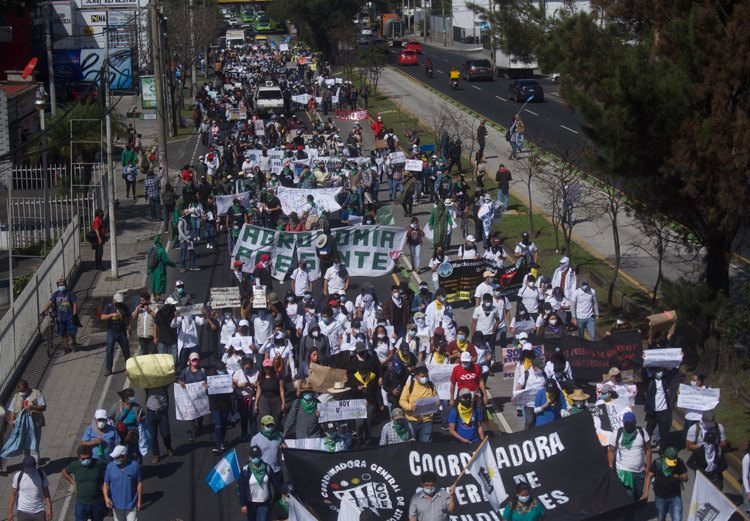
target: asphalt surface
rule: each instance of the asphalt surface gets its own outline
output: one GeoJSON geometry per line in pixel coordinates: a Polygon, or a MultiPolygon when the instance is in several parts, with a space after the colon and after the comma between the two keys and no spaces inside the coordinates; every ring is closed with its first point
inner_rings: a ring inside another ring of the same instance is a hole
{"type": "MultiPolygon", "coordinates": [[[[460,79],[458,89],[452,89],[449,80],[450,69],[454,66],[460,71],[463,63],[468,59],[482,59],[486,57],[481,53],[460,52],[441,48],[422,43],[422,53],[419,57],[419,66],[397,66],[397,50],[393,50],[389,53],[390,61],[398,70],[431,87],[493,121],[508,128],[523,104],[508,100],[509,86],[512,80],[495,76],[492,81],[460,79]],[[427,77],[423,65],[429,56],[433,62],[433,77],[427,77]]],[[[527,139],[541,147],[557,153],[583,146],[588,142],[580,129],[580,122],[575,112],[563,102],[559,95],[559,86],[546,76],[535,76],[544,89],[544,102],[531,101],[520,114],[527,127],[527,139]]]]}

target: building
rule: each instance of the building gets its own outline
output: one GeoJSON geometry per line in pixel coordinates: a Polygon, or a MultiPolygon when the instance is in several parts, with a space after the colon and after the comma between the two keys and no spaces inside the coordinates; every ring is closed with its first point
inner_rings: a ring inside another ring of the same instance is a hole
{"type": "Polygon", "coordinates": [[[20,80],[20,73],[8,71],[8,82],[0,82],[0,184],[4,187],[10,178],[11,164],[20,164],[24,152],[19,148],[35,133],[39,131],[39,113],[35,106],[36,92],[40,84],[36,82],[20,80]]]}

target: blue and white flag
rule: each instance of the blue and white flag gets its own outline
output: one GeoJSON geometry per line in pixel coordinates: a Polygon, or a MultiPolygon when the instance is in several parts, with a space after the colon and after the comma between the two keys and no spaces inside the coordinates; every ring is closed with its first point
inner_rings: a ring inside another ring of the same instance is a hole
{"type": "Polygon", "coordinates": [[[288,35],[283,39],[281,43],[286,44],[288,44],[292,38],[292,35],[288,35]]]}
{"type": "Polygon", "coordinates": [[[206,477],[206,481],[211,489],[216,493],[236,480],[240,474],[240,469],[236,452],[234,449],[225,455],[216,465],[206,477]]]}

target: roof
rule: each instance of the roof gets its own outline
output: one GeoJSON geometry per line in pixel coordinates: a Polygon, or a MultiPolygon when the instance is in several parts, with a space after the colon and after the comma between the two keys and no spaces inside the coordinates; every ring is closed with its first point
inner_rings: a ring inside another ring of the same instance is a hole
{"type": "Polygon", "coordinates": [[[11,98],[27,91],[35,91],[38,86],[36,83],[32,83],[12,84],[2,83],[0,85],[0,89],[5,93],[8,98],[11,98]]]}

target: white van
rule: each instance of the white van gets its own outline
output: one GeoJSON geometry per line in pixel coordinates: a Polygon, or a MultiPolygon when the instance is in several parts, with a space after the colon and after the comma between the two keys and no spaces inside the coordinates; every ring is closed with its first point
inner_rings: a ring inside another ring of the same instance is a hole
{"type": "Polygon", "coordinates": [[[258,114],[268,114],[272,109],[276,115],[284,112],[284,104],[283,95],[281,89],[268,80],[265,85],[257,88],[254,95],[254,102],[255,112],[258,114]]]}

